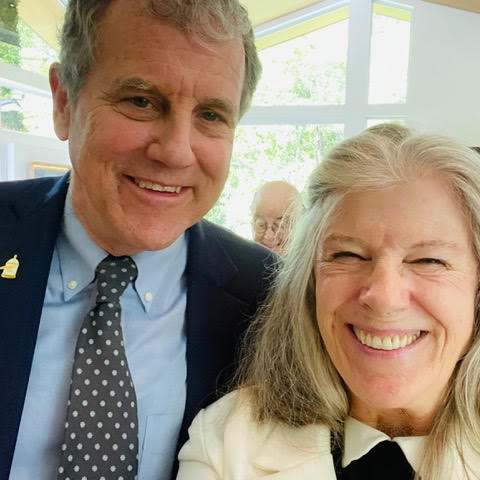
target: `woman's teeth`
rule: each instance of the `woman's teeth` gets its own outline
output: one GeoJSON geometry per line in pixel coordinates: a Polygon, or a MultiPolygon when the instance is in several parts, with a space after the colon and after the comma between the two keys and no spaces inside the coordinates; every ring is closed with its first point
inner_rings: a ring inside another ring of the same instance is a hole
{"type": "Polygon", "coordinates": [[[421,336],[421,331],[417,331],[416,333],[403,335],[397,335],[381,337],[370,334],[355,327],[353,327],[354,334],[361,343],[371,348],[382,350],[393,350],[403,348],[417,340],[421,336]]]}

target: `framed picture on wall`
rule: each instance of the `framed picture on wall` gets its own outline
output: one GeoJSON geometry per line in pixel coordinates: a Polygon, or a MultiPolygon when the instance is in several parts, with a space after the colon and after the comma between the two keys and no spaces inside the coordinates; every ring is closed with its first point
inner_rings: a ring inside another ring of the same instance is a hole
{"type": "Polygon", "coordinates": [[[51,164],[39,162],[32,162],[30,166],[30,178],[38,178],[48,176],[61,176],[71,168],[67,165],[51,164]]]}

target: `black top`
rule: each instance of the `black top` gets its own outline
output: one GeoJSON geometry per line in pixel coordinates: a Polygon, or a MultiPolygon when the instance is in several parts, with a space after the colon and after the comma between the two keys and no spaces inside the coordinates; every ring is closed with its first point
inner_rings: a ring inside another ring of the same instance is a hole
{"type": "Polygon", "coordinates": [[[413,480],[415,473],[398,444],[392,441],[382,441],[361,458],[351,462],[346,468],[342,468],[342,452],[340,448],[334,447],[332,451],[337,479],[342,480],[413,480]]]}

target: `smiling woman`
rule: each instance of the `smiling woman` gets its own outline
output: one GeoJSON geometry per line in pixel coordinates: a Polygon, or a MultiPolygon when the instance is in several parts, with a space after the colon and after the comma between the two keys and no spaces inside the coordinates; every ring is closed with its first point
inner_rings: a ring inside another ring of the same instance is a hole
{"type": "Polygon", "coordinates": [[[480,240],[480,160],[474,151],[445,138],[429,135],[416,135],[398,124],[377,125],[335,147],[310,176],[308,209],[296,225],[288,252],[268,302],[251,331],[252,351],[246,351],[236,390],[199,415],[190,430],[191,439],[181,452],[180,479],[206,479],[213,470],[219,479],[259,478],[268,473],[282,472],[285,479],[413,479],[431,480],[478,479],[480,468],[480,393],[477,386],[480,373],[480,340],[477,299],[480,240]],[[395,448],[398,458],[371,459],[376,450],[395,448]]]}
{"type": "Polygon", "coordinates": [[[351,415],[376,428],[382,416],[383,430],[394,438],[396,431],[408,431],[418,435],[428,433],[433,423],[437,405],[444,395],[455,365],[468,348],[473,329],[475,292],[477,288],[477,265],[467,221],[462,214],[461,205],[442,177],[430,176],[377,190],[348,193],[338,206],[321,242],[315,267],[316,316],[322,338],[329,356],[342,378],[348,386],[351,415]],[[410,415],[401,419],[390,413],[392,409],[405,409],[410,415]],[[427,367],[430,375],[424,375],[427,367]]]}

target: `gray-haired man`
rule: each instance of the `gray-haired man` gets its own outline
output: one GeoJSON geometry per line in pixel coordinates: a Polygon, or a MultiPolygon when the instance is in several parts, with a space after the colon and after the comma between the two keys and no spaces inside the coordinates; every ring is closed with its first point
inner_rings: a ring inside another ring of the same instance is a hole
{"type": "Polygon", "coordinates": [[[210,402],[233,370],[237,341],[263,295],[266,266],[272,260],[267,251],[201,219],[216,201],[226,180],[236,124],[248,106],[260,71],[249,20],[237,0],[70,0],[62,35],[61,63],[51,66],[50,79],[54,102],[54,123],[58,137],[69,142],[72,173],[63,178],[0,184],[0,264],[14,258],[19,263],[14,278],[0,278],[0,378],[2,405],[0,412],[0,479],[133,478],[144,480],[169,478],[178,446],[185,440],[187,427],[196,412],[210,402]],[[128,272],[124,281],[118,277],[122,271],[128,272]]]}

